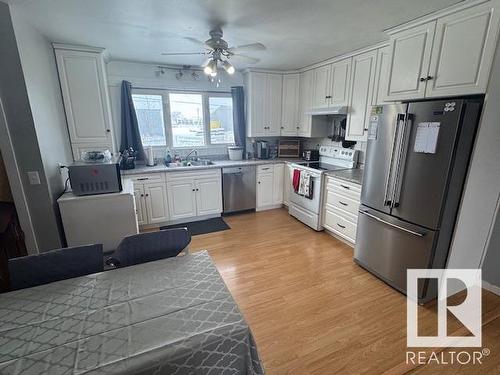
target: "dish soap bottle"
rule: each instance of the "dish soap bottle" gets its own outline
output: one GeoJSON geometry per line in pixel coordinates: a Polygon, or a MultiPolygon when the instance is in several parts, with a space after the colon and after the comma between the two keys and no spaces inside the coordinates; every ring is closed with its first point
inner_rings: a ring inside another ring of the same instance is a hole
{"type": "Polygon", "coordinates": [[[172,162],[172,156],[171,156],[169,148],[168,147],[166,151],[165,162],[167,165],[172,162]]]}

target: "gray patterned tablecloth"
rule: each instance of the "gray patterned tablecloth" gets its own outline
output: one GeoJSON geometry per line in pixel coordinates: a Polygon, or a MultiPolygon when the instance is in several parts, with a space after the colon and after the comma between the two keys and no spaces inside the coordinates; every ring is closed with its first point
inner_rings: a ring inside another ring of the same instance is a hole
{"type": "Polygon", "coordinates": [[[202,252],[182,257],[172,258],[62,281],[0,295],[0,374],[80,374],[85,373],[120,374],[260,374],[264,372],[249,328],[208,254],[202,252]]]}

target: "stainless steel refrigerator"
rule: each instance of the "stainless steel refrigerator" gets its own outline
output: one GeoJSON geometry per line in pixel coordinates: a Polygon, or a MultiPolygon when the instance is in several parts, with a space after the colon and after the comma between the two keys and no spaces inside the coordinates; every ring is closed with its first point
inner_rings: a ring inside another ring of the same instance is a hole
{"type": "MultiPolygon", "coordinates": [[[[482,98],[423,101],[373,107],[369,130],[363,183],[354,256],[355,262],[401,292],[406,293],[406,270],[413,268],[445,268],[469,163],[482,105],[482,98]]],[[[424,303],[436,297],[436,286],[431,282],[423,282],[418,285],[420,303],[424,303]]]]}

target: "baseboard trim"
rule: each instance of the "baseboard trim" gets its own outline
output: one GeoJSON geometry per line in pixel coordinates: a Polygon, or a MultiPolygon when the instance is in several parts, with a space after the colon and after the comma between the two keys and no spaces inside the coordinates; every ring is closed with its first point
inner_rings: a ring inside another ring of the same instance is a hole
{"type": "Polygon", "coordinates": [[[482,285],[483,289],[485,289],[499,296],[500,296],[500,287],[489,283],[483,280],[482,285]]]}

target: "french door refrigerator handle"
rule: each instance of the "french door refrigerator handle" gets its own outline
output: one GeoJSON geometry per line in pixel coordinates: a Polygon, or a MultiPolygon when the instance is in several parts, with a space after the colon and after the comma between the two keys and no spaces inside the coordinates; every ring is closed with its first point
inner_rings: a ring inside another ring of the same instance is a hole
{"type": "Polygon", "coordinates": [[[388,171],[387,173],[385,186],[384,193],[384,206],[390,206],[393,204],[389,198],[389,187],[392,187],[391,181],[393,178],[393,172],[392,174],[393,169],[394,155],[395,155],[396,145],[398,141],[399,129],[399,125],[401,121],[404,121],[405,114],[398,113],[396,117],[396,126],[393,140],[391,150],[391,154],[388,171]]]}
{"type": "Polygon", "coordinates": [[[405,232],[416,236],[421,237],[425,236],[425,233],[422,233],[411,230],[392,223],[386,221],[372,214],[367,211],[360,210],[359,213],[360,213],[380,222],[394,228],[405,232]]]}
{"type": "Polygon", "coordinates": [[[396,172],[394,175],[395,177],[393,181],[392,193],[391,202],[391,208],[397,207],[399,204],[400,195],[401,191],[402,179],[401,175],[403,172],[407,154],[408,142],[409,137],[408,133],[410,114],[405,114],[401,133],[398,140],[398,147],[397,154],[398,154],[396,166],[396,172]]]}

